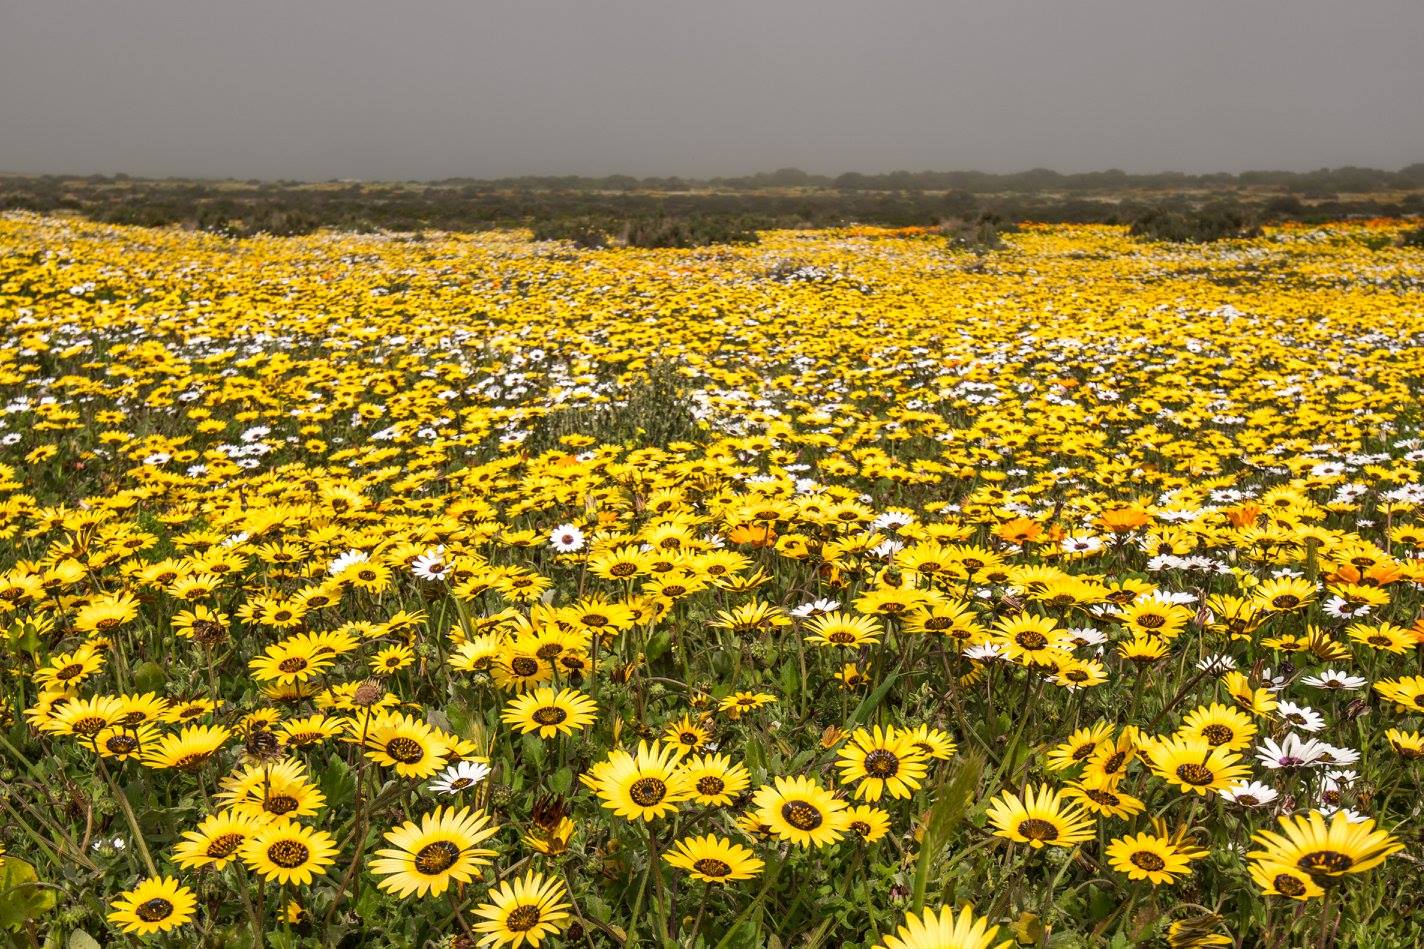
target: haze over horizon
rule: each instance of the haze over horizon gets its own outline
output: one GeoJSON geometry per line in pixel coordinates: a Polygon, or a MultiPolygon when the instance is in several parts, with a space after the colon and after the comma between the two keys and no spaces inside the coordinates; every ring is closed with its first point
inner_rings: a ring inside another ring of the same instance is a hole
{"type": "Polygon", "coordinates": [[[128,3],[0,1],[0,171],[222,178],[416,180],[537,175],[732,176],[793,166],[818,174],[918,170],[1207,172],[1359,165],[1393,170],[1424,159],[1424,123],[1417,120],[1424,68],[1415,46],[1424,29],[1424,4],[1394,0],[1267,2],[1151,6],[1116,0],[1051,5],[1020,0],[889,0],[883,3],[727,0],[717,5],[621,0],[601,2],[415,0],[397,7],[368,0],[307,0],[303,3],[138,0],[128,3]]]}

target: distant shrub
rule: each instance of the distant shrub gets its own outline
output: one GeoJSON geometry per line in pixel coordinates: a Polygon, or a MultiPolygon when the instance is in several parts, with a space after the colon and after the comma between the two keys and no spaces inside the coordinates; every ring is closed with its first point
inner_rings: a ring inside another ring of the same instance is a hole
{"type": "Polygon", "coordinates": [[[632,220],[624,227],[623,241],[627,246],[643,248],[687,248],[721,244],[741,244],[758,243],[757,232],[738,220],[720,217],[694,215],[674,218],[666,217],[632,220]]]}
{"type": "Polygon", "coordinates": [[[653,362],[635,379],[622,387],[617,398],[606,404],[555,411],[541,419],[535,424],[523,447],[532,454],[539,454],[559,446],[561,437],[571,434],[591,435],[599,440],[665,448],[676,441],[697,442],[705,440],[707,432],[696,417],[695,407],[684,380],[669,362],[653,362]]]}
{"type": "Polygon", "coordinates": [[[1004,245],[1000,235],[1018,230],[1015,225],[1003,221],[991,213],[981,213],[974,216],[950,218],[940,222],[938,229],[939,233],[945,236],[950,246],[956,249],[972,250],[978,252],[1000,249],[1004,245]]]}
{"type": "Polygon", "coordinates": [[[1424,224],[1404,232],[1400,236],[1399,241],[1401,246],[1417,248],[1424,248],[1424,224]]]}
{"type": "Polygon", "coordinates": [[[540,221],[534,225],[531,239],[536,242],[545,241],[567,241],[582,249],[597,249],[607,247],[610,241],[609,234],[605,228],[587,219],[570,219],[557,218],[540,221]]]}
{"type": "Polygon", "coordinates": [[[1198,208],[1183,207],[1173,208],[1159,206],[1148,209],[1132,220],[1129,231],[1131,235],[1153,241],[1181,243],[1203,243],[1229,239],[1246,238],[1258,235],[1260,230],[1253,211],[1233,202],[1218,202],[1198,208]]]}

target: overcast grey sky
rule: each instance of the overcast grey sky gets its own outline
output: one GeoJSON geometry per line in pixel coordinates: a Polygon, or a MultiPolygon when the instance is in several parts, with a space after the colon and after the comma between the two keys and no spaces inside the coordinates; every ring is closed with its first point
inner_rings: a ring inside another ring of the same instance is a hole
{"type": "Polygon", "coordinates": [[[733,175],[791,165],[822,173],[935,169],[1183,170],[1304,169],[1345,164],[1395,168],[1424,159],[1424,0],[563,0],[0,0],[0,170],[254,177],[398,179],[535,174],[733,175]]]}

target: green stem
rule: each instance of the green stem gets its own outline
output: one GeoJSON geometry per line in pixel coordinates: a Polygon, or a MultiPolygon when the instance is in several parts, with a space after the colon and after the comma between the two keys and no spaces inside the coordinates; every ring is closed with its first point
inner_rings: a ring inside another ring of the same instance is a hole
{"type": "Polygon", "coordinates": [[[151,877],[157,878],[159,874],[126,794],[118,786],[107,769],[101,757],[98,761],[100,771],[121,808],[142,858],[151,877]]]}

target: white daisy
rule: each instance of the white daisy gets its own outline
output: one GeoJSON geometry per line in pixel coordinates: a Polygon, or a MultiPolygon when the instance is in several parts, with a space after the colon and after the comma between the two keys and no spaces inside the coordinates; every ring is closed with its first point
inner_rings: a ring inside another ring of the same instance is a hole
{"type": "Polygon", "coordinates": [[[1227,801],[1246,807],[1254,807],[1263,806],[1272,802],[1278,797],[1278,792],[1270,786],[1260,782],[1242,782],[1220,792],[1220,796],[1227,801]]]}
{"type": "Polygon", "coordinates": [[[1318,674],[1302,678],[1301,682],[1306,685],[1324,689],[1350,691],[1357,690],[1365,686],[1369,681],[1364,677],[1352,675],[1342,670],[1332,669],[1327,669],[1318,674]]]}
{"type": "Polygon", "coordinates": [[[557,551],[561,553],[570,553],[580,551],[585,545],[585,534],[572,524],[562,524],[555,528],[550,537],[550,544],[557,551]]]}
{"type": "Polygon", "coordinates": [[[331,561],[328,567],[328,573],[334,577],[355,564],[369,561],[369,555],[363,551],[351,549],[331,561]]]}
{"type": "Polygon", "coordinates": [[[821,598],[810,602],[799,605],[791,610],[791,614],[798,618],[813,617],[836,611],[840,606],[839,601],[825,598],[821,598]]]}
{"type": "Polygon", "coordinates": [[[1324,763],[1328,746],[1316,739],[1301,739],[1295,732],[1289,733],[1278,744],[1274,739],[1268,738],[1257,748],[1256,757],[1268,769],[1280,769],[1308,767],[1324,763]]]}
{"type": "Polygon", "coordinates": [[[1325,721],[1322,715],[1309,707],[1296,704],[1287,700],[1280,700],[1276,714],[1290,727],[1297,728],[1310,733],[1318,732],[1325,727],[1325,721]]]}
{"type": "Polygon", "coordinates": [[[1319,761],[1323,765],[1346,766],[1357,764],[1360,758],[1359,752],[1351,748],[1333,745],[1321,742],[1322,749],[1319,761]]]}
{"type": "Polygon", "coordinates": [[[453,566],[444,560],[445,547],[442,545],[428,550],[413,561],[411,567],[412,573],[418,578],[430,581],[439,581],[445,579],[453,566]]]}
{"type": "Polygon", "coordinates": [[[1223,654],[1216,654],[1205,657],[1195,664],[1199,670],[1218,675],[1234,670],[1237,666],[1236,660],[1231,656],[1223,654]]]}
{"type": "Polygon", "coordinates": [[[465,760],[454,763],[443,770],[428,785],[429,790],[445,794],[453,794],[477,785],[486,779],[492,770],[483,762],[465,760]]]}

